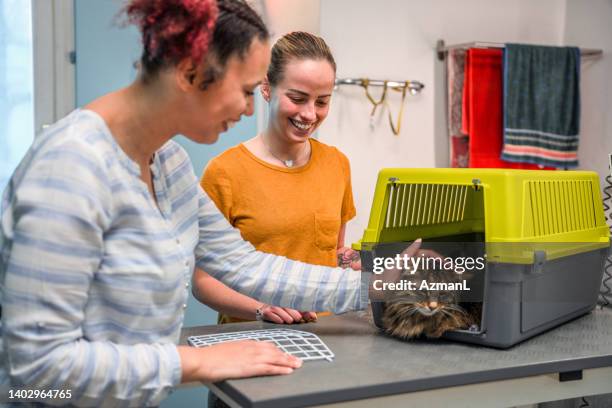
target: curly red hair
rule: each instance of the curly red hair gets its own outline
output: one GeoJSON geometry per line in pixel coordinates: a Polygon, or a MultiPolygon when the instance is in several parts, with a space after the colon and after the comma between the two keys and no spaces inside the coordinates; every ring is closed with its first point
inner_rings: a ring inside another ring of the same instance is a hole
{"type": "Polygon", "coordinates": [[[144,50],[141,61],[146,73],[152,74],[160,68],[177,64],[185,58],[190,58],[196,66],[202,61],[206,54],[213,35],[213,31],[218,14],[216,0],[130,0],[125,9],[129,22],[136,25],[141,31],[144,50]]]}

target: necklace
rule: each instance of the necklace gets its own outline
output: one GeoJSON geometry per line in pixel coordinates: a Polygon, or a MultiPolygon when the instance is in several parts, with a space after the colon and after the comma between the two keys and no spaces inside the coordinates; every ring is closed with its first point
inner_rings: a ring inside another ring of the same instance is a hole
{"type": "MultiPolygon", "coordinates": [[[[263,145],[265,146],[267,150],[273,157],[281,162],[288,168],[292,168],[297,160],[301,154],[298,154],[298,158],[297,156],[296,159],[283,159],[274,154],[272,151],[265,142],[265,137],[264,139],[263,133],[261,136],[263,145]]],[[[305,147],[302,149],[303,151],[308,149],[309,148],[305,147]]]]}
{"type": "Polygon", "coordinates": [[[278,157],[271,152],[270,149],[268,149],[269,153],[275,158],[280,161],[288,168],[292,168],[294,164],[294,160],[290,159],[285,160],[278,157]]]}

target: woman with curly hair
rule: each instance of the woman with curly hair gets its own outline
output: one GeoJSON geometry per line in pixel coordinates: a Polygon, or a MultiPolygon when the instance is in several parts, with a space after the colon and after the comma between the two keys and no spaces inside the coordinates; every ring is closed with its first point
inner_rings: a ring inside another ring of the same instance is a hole
{"type": "Polygon", "coordinates": [[[0,295],[2,317],[0,351],[0,387],[70,390],[70,398],[52,402],[84,406],[120,405],[155,406],[180,382],[212,382],[232,378],[290,373],[302,363],[267,343],[237,342],[200,349],[177,345],[193,271],[196,266],[237,290],[267,303],[302,310],[328,310],[339,312],[367,307],[369,277],[350,270],[305,264],[258,251],[233,228],[199,186],[186,152],[171,138],[179,133],[198,143],[210,144],[244,115],[252,114],[252,94],[265,75],[270,58],[268,33],[260,18],[241,0],[131,0],[125,9],[129,20],[141,29],[143,44],[140,76],[129,86],[106,95],[73,112],[45,130],[34,143],[12,177],[3,197],[0,221],[0,295]],[[295,273],[306,273],[309,279],[294,280],[295,273]]]}

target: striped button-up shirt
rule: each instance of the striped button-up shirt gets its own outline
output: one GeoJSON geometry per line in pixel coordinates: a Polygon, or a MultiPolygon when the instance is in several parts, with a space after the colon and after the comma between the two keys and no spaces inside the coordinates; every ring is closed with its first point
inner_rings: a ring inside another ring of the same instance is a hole
{"type": "Polygon", "coordinates": [[[101,117],[91,111],[76,110],[38,137],[13,176],[3,196],[1,221],[0,298],[2,305],[0,386],[31,386],[40,389],[71,389],[72,403],[82,405],[157,405],[180,380],[181,371],[177,345],[194,265],[198,266],[235,289],[268,303],[304,310],[331,310],[338,312],[364,308],[367,303],[367,277],[356,272],[305,264],[255,251],[226,220],[201,189],[186,152],[172,140],[156,152],[151,167],[156,201],[152,198],[146,185],[140,178],[140,167],[121,150],[101,117]]]}

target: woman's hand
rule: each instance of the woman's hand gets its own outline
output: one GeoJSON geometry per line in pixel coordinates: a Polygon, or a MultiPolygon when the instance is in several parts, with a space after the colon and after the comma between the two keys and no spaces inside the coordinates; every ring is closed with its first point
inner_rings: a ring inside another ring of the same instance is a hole
{"type": "Polygon", "coordinates": [[[269,375],[276,375],[289,374],[302,365],[302,360],[283,352],[272,343],[268,342],[258,342],[249,340],[243,341],[229,342],[202,348],[198,348],[187,346],[178,346],[178,350],[181,361],[182,375],[181,382],[190,382],[194,381],[207,382],[215,382],[230,379],[269,375]]]}
{"type": "Polygon", "coordinates": [[[263,320],[279,324],[288,324],[317,321],[317,313],[308,311],[304,312],[293,309],[268,305],[264,305],[260,308],[263,315],[263,320]]]}
{"type": "Polygon", "coordinates": [[[338,266],[345,268],[351,268],[354,270],[361,270],[361,262],[359,252],[347,247],[342,247],[337,249],[338,266]]]}
{"type": "MultiPolygon", "coordinates": [[[[419,257],[428,258],[439,258],[444,259],[444,257],[435,251],[428,249],[421,249],[422,239],[418,238],[399,255],[402,257],[406,256],[409,258],[419,257]]],[[[392,283],[398,281],[403,270],[396,267],[392,268],[386,269],[380,274],[372,274],[372,280],[380,280],[384,283],[392,283]]],[[[370,298],[373,300],[380,300],[384,298],[384,292],[375,290],[371,282],[369,290],[370,298]]]]}

